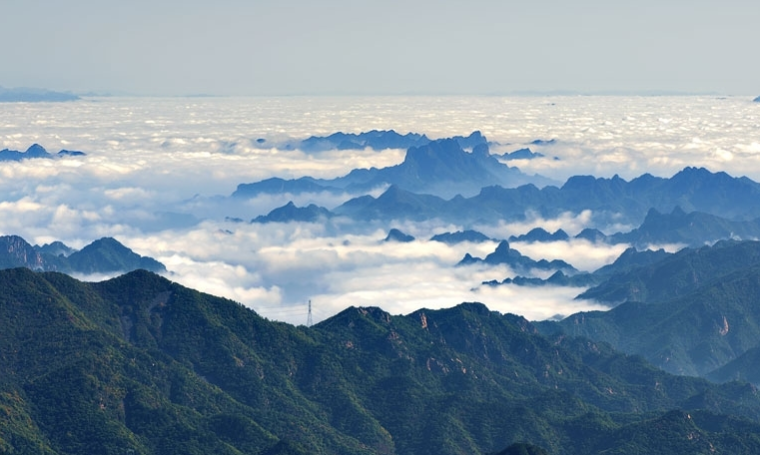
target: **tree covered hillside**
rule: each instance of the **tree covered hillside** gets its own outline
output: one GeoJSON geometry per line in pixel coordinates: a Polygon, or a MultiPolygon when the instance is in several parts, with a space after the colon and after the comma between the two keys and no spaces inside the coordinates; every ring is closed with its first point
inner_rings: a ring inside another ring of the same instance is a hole
{"type": "Polygon", "coordinates": [[[740,383],[716,385],[701,379],[674,376],[657,369],[639,357],[619,354],[607,345],[577,338],[548,339],[522,317],[491,312],[483,304],[467,303],[445,310],[421,310],[406,316],[393,316],[376,308],[351,308],[311,328],[267,321],[238,303],[193,291],[146,271],[136,271],[102,283],[84,283],[59,273],[12,269],[0,271],[0,416],[0,452],[24,454],[122,454],[130,450],[137,454],[482,454],[542,449],[550,454],[639,453],[760,453],[760,398],[752,386],[740,383]]]}

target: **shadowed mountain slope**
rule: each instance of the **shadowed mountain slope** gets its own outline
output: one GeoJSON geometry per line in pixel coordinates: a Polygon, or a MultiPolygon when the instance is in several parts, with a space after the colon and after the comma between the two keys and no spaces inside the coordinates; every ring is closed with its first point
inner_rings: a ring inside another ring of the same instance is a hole
{"type": "MultiPolygon", "coordinates": [[[[749,242],[722,241],[714,246],[683,250],[652,264],[632,269],[628,272],[611,276],[609,280],[578,296],[619,305],[609,311],[578,313],[558,322],[543,322],[536,325],[545,333],[556,331],[606,342],[622,351],[641,355],[657,366],[674,373],[703,376],[737,359],[760,344],[760,317],[755,304],[760,298],[760,242],[749,242]]],[[[749,379],[751,375],[725,371],[714,376],[726,379],[733,377],[749,379]]]]}

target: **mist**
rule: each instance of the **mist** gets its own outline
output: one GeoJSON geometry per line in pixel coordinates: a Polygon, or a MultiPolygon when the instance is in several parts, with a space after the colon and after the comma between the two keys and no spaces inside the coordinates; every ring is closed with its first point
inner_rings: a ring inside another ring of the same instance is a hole
{"type": "MultiPolygon", "coordinates": [[[[420,308],[451,307],[463,301],[481,301],[493,309],[541,319],[599,307],[593,303],[573,300],[584,289],[572,288],[482,287],[480,283],[515,276],[511,269],[495,267],[455,267],[466,253],[482,257],[493,251],[497,242],[451,245],[429,241],[432,235],[460,230],[464,227],[431,219],[421,224],[403,220],[366,223],[337,218],[324,223],[250,224],[250,220],[292,200],[300,207],[313,203],[331,209],[358,195],[347,193],[279,194],[246,199],[229,197],[239,184],[270,178],[337,178],[356,168],[385,167],[403,162],[405,150],[332,150],[310,153],[284,146],[314,135],[393,129],[402,134],[413,132],[437,138],[482,131],[491,143],[491,153],[505,153],[527,147],[546,156],[537,159],[508,161],[508,165],[561,181],[575,174],[632,179],[644,173],[667,177],[690,165],[760,180],[760,111],[748,99],[701,97],[460,97],[294,98],[92,98],[65,104],[6,104],[0,112],[0,147],[22,151],[37,142],[53,153],[61,149],[85,151],[86,156],[0,163],[0,233],[20,235],[32,243],[44,244],[58,239],[77,249],[102,236],[112,236],[137,252],[161,260],[169,270],[168,278],[199,290],[235,299],[269,318],[304,324],[307,301],[313,301],[315,320],[322,320],[349,306],[378,306],[392,313],[408,313],[420,308]],[[417,238],[407,244],[381,242],[393,226],[417,238]],[[554,142],[532,144],[537,139],[554,142]]],[[[547,243],[513,243],[512,247],[535,259],[563,259],[581,270],[591,271],[613,261],[628,245],[604,245],[577,240],[547,243]]],[[[504,239],[540,227],[552,232],[561,228],[572,236],[589,226],[611,233],[632,229],[628,225],[597,226],[594,213],[586,211],[545,219],[528,212],[522,222],[474,226],[493,239],[504,239]]]]}

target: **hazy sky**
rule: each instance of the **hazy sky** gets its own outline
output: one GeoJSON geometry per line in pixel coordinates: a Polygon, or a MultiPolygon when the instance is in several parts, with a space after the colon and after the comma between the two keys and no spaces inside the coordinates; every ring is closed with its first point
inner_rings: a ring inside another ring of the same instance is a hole
{"type": "Polygon", "coordinates": [[[208,94],[229,95],[347,94],[484,94],[563,90],[585,92],[630,91],[714,92],[731,95],[760,95],[760,64],[755,47],[760,41],[760,2],[753,0],[641,0],[636,2],[609,0],[454,1],[448,0],[365,1],[357,0],[134,0],[130,2],[103,0],[0,0],[0,22],[4,34],[0,44],[0,87],[26,86],[78,91],[106,91],[154,95],[208,94]]]}

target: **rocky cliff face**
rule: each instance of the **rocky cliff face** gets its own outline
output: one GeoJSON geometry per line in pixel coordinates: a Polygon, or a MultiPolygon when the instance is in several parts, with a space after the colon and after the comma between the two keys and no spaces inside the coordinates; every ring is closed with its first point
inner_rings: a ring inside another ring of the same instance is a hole
{"type": "Polygon", "coordinates": [[[24,267],[36,270],[43,270],[45,265],[42,257],[31,245],[22,238],[18,236],[13,235],[11,236],[4,236],[0,237],[0,268],[7,268],[24,267]]]}

